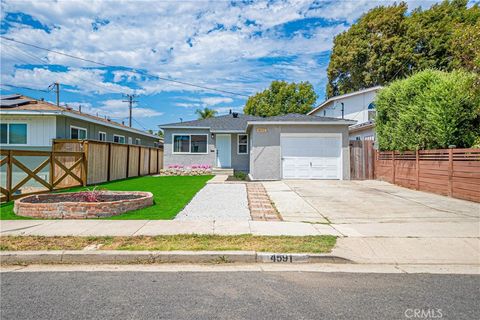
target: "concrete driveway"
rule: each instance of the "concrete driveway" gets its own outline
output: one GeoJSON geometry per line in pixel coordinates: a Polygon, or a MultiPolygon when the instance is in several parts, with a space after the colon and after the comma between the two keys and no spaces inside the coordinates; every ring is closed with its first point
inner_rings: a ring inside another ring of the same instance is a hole
{"type": "Polygon", "coordinates": [[[362,181],[293,180],[272,182],[264,182],[266,190],[282,216],[287,221],[329,222],[341,232],[349,236],[363,235],[382,236],[396,235],[401,236],[431,236],[480,237],[480,204],[424,192],[407,189],[384,182],[372,180],[362,181]]]}
{"type": "Polygon", "coordinates": [[[285,221],[300,221],[318,223],[327,223],[341,235],[332,253],[360,263],[460,264],[471,265],[480,265],[480,204],[404,188],[380,181],[295,181],[263,182],[268,194],[285,221]]]}
{"type": "MultiPolygon", "coordinates": [[[[357,181],[308,180],[287,180],[283,181],[263,183],[274,203],[303,200],[300,204],[299,212],[315,212],[326,218],[332,223],[360,223],[383,222],[414,222],[477,221],[480,217],[480,204],[428,193],[407,189],[384,182],[375,180],[357,181]]],[[[285,207],[280,204],[281,208],[285,209],[287,214],[291,208],[285,207]]]]}

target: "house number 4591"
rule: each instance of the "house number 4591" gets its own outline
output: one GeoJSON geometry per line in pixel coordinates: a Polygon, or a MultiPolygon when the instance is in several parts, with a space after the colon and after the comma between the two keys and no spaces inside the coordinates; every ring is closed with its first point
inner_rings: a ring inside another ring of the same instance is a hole
{"type": "Polygon", "coordinates": [[[273,254],[275,255],[271,255],[270,259],[272,262],[285,263],[292,263],[292,255],[283,255],[273,254]]]}

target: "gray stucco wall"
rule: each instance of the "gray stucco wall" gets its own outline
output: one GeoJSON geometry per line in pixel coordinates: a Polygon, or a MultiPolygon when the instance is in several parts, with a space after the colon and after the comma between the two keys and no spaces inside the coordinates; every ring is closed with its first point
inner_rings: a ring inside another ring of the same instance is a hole
{"type": "Polygon", "coordinates": [[[105,132],[107,136],[107,141],[113,142],[113,134],[125,136],[125,143],[128,143],[128,138],[131,137],[132,139],[132,144],[135,144],[135,139],[138,138],[140,139],[140,144],[146,146],[154,146],[154,142],[159,140],[131,132],[120,129],[117,129],[77,119],[61,116],[56,117],[57,134],[57,138],[62,139],[70,139],[70,126],[74,126],[84,128],[88,129],[87,130],[88,139],[99,140],[99,131],[105,132]]]}
{"type": "MultiPolygon", "coordinates": [[[[212,136],[210,131],[206,129],[164,129],[164,166],[167,167],[168,165],[179,164],[186,166],[189,166],[195,164],[207,164],[216,167],[216,151],[215,142],[216,134],[212,136]],[[172,143],[172,138],[173,134],[208,134],[208,154],[173,154],[172,143]]],[[[231,167],[236,170],[248,172],[249,168],[249,154],[241,155],[238,154],[238,139],[237,134],[231,134],[231,167]]]]}
{"type": "MultiPolygon", "coordinates": [[[[250,145],[248,146],[248,153],[246,154],[238,154],[238,134],[232,134],[231,137],[232,141],[231,142],[232,149],[231,158],[231,164],[233,169],[235,170],[242,171],[248,173],[249,171],[249,163],[250,145]]],[[[248,143],[250,144],[250,138],[249,140],[248,138],[248,143]]]]}
{"type": "Polygon", "coordinates": [[[209,129],[164,129],[164,167],[166,168],[170,165],[179,164],[185,166],[189,166],[195,164],[207,164],[213,167],[215,166],[215,148],[214,143],[216,142],[212,138],[209,129]],[[207,154],[173,154],[172,139],[172,134],[207,134],[208,138],[208,143],[207,154]]]}
{"type": "Polygon", "coordinates": [[[254,180],[278,180],[282,178],[282,167],[281,158],[280,137],[281,133],[342,133],[343,173],[343,180],[350,180],[349,134],[347,125],[253,125],[249,133],[252,141],[250,161],[250,173],[254,180]],[[257,132],[256,128],[267,128],[267,132],[257,132]]]}

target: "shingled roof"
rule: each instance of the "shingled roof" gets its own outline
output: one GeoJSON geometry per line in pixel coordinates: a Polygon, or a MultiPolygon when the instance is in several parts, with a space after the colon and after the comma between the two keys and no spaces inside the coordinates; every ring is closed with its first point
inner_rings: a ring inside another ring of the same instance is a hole
{"type": "Polygon", "coordinates": [[[234,117],[234,113],[220,116],[204,119],[175,123],[160,125],[160,128],[188,128],[209,129],[213,132],[218,131],[243,131],[247,128],[247,123],[251,121],[264,119],[264,118],[256,116],[241,114],[236,114],[236,117],[234,117]]]}
{"type": "Polygon", "coordinates": [[[293,113],[288,114],[268,117],[263,117],[241,114],[237,114],[236,117],[232,114],[225,115],[204,119],[166,124],[158,126],[163,129],[176,128],[207,129],[213,132],[234,132],[239,131],[244,132],[248,125],[255,124],[256,122],[260,123],[271,122],[284,122],[289,123],[296,122],[303,123],[307,122],[316,123],[340,123],[351,124],[355,123],[351,120],[337,118],[317,116],[293,113]]]}
{"type": "Polygon", "coordinates": [[[127,126],[109,119],[81,112],[72,108],[59,106],[45,101],[36,99],[18,94],[12,95],[0,95],[0,112],[7,114],[18,112],[37,112],[42,113],[49,112],[67,116],[70,115],[79,117],[86,121],[94,121],[102,123],[107,126],[134,132],[145,136],[149,136],[155,138],[159,137],[144,131],[127,126]]]}

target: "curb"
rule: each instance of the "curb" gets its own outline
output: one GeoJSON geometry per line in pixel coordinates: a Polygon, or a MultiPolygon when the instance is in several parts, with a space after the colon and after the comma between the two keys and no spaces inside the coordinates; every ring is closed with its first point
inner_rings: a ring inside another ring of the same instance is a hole
{"type": "Polygon", "coordinates": [[[354,263],[351,260],[341,257],[328,254],[294,254],[272,253],[249,251],[133,251],[111,250],[79,251],[73,250],[53,250],[49,251],[4,251],[0,252],[0,264],[4,265],[27,264],[143,264],[166,263],[272,263],[279,264],[312,263],[354,263]]]}

